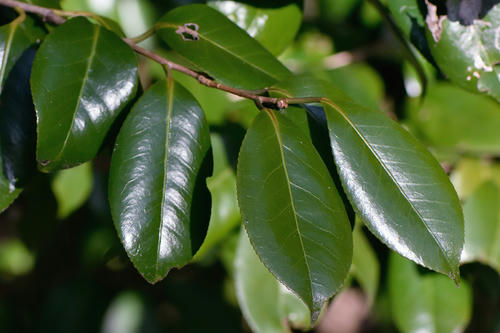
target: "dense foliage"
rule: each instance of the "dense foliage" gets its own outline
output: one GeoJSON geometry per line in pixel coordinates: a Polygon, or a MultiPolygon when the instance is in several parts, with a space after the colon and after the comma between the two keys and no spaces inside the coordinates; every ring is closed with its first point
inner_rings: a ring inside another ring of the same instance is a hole
{"type": "Polygon", "coordinates": [[[1,330],[75,331],[135,332],[140,331],[228,331],[285,332],[293,329],[326,331],[336,317],[335,303],[352,290],[363,290],[362,304],[368,311],[352,324],[375,330],[451,332],[473,329],[499,329],[500,261],[500,169],[495,157],[500,153],[500,46],[500,6],[490,1],[377,0],[233,2],[150,1],[0,0],[0,212],[0,306],[1,330]],[[239,324],[238,305],[247,325],[239,324]]]}

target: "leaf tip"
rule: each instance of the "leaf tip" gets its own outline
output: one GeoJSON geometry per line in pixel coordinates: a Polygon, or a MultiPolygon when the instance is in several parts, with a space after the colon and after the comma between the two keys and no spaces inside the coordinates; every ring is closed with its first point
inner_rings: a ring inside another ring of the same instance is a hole
{"type": "Polygon", "coordinates": [[[454,282],[458,289],[460,286],[460,273],[458,269],[457,270],[448,272],[448,277],[454,282]]]}

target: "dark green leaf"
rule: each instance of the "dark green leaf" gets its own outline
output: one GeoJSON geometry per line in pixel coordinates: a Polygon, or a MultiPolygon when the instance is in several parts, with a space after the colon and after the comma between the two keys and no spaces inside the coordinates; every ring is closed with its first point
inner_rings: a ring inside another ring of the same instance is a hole
{"type": "Polygon", "coordinates": [[[205,5],[190,5],[176,8],[162,17],[158,23],[158,34],[170,47],[195,64],[208,74],[221,82],[238,88],[251,89],[257,89],[266,87],[275,82],[286,78],[290,73],[274,56],[244,31],[218,11],[205,5]]]}
{"type": "Polygon", "coordinates": [[[262,263],[252,247],[245,231],[242,229],[239,239],[235,262],[235,282],[238,300],[239,305],[246,320],[254,332],[259,333],[282,333],[287,332],[288,321],[293,327],[307,329],[310,325],[310,315],[309,311],[305,305],[300,299],[285,288],[266,268],[262,263]]]}
{"type": "Polygon", "coordinates": [[[38,127],[37,158],[43,171],[52,171],[77,165],[93,158],[97,152],[108,130],[116,117],[126,104],[132,98],[137,86],[137,66],[135,53],[115,34],[97,25],[93,25],[83,18],[75,18],[54,29],[42,44],[34,62],[31,81],[34,103],[37,111],[38,127]]]}
{"type": "Polygon", "coordinates": [[[459,280],[458,263],[463,244],[463,219],[461,207],[455,191],[443,169],[427,150],[406,131],[380,112],[372,111],[360,106],[328,83],[308,77],[301,77],[278,85],[280,90],[288,91],[291,95],[303,97],[322,96],[327,97],[321,101],[326,114],[334,156],[344,188],[357,213],[372,232],[391,248],[417,263],[448,275],[455,281],[459,280]]]}
{"type": "Polygon", "coordinates": [[[310,138],[290,118],[287,113],[306,112],[299,108],[291,108],[284,112],[275,112],[267,109],[259,114],[248,131],[241,148],[238,164],[237,179],[238,196],[241,214],[250,239],[258,255],[270,271],[285,285],[300,297],[311,308],[312,322],[316,320],[322,306],[342,285],[347,275],[352,260],[352,239],[348,219],[341,200],[327,169],[313,145],[310,138]]]}
{"type": "Polygon", "coordinates": [[[465,240],[464,249],[462,253],[461,262],[467,262],[478,261],[489,265],[500,272],[500,191],[498,185],[491,181],[486,181],[479,189],[478,188],[464,204],[465,228],[465,240]]]}
{"type": "Polygon", "coordinates": [[[154,283],[164,278],[171,268],[180,267],[189,262],[203,241],[208,224],[210,207],[210,196],[205,181],[212,171],[212,159],[208,127],[204,114],[196,101],[182,86],[173,82],[160,81],[148,90],[139,100],[127,118],[118,136],[111,164],[109,193],[112,213],[118,233],[127,253],[138,270],[149,282],[154,283]]]}
{"type": "Polygon", "coordinates": [[[224,14],[232,21],[245,31],[273,54],[277,56],[283,52],[290,44],[293,40],[300,26],[302,15],[298,5],[293,3],[277,8],[262,8],[239,2],[233,1],[209,1],[208,5],[216,9],[224,14]]]}
{"type": "Polygon", "coordinates": [[[410,115],[410,120],[416,131],[424,141],[433,147],[443,150],[465,152],[495,154],[500,154],[500,106],[490,98],[466,92],[459,88],[448,84],[441,83],[431,86],[422,104],[415,108],[410,115]]]}
{"type": "Polygon", "coordinates": [[[472,300],[471,290],[468,284],[463,280],[459,288],[446,278],[435,274],[430,274],[423,276],[419,276],[415,265],[396,254],[392,254],[390,258],[389,271],[389,283],[392,314],[397,327],[402,332],[433,332],[438,333],[459,332],[463,331],[471,316],[472,300]]]}
{"type": "MultiPolygon", "coordinates": [[[[437,64],[447,77],[460,86],[473,92],[482,92],[500,101],[500,68],[497,64],[500,60],[500,48],[498,48],[498,32],[500,28],[500,4],[495,4],[483,18],[474,20],[467,25],[463,24],[460,20],[452,20],[447,16],[436,17],[432,25],[427,24],[427,38],[431,52],[437,64]]],[[[428,11],[433,12],[434,5],[429,5],[428,11]]]]}

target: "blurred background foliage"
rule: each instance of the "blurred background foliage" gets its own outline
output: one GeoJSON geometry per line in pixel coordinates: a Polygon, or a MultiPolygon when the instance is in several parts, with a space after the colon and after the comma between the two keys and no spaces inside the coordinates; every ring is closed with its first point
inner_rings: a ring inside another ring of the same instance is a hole
{"type": "MultiPolygon", "coordinates": [[[[106,192],[111,151],[116,131],[112,133],[93,162],[54,174],[37,174],[13,205],[0,215],[0,332],[220,332],[283,332],[309,327],[307,309],[297,298],[280,285],[262,265],[251,248],[245,234],[240,232],[240,217],[236,201],[235,164],[240,144],[247,128],[258,111],[252,103],[200,85],[191,78],[176,73],[175,78],[189,89],[202,106],[210,123],[215,160],[214,175],[207,181],[214,200],[208,235],[193,263],[179,270],[174,270],[160,283],[150,286],[132,266],[119,242],[110,216],[106,192]]],[[[500,332],[500,208],[500,106],[493,98],[468,92],[446,81],[443,75],[416,52],[427,81],[427,87],[406,56],[407,52],[371,0],[307,0],[302,1],[208,1],[209,5],[221,11],[260,42],[296,73],[311,73],[331,82],[361,104],[385,113],[402,124],[428,146],[449,173],[463,203],[466,222],[466,243],[462,258],[462,282],[459,289],[447,278],[425,270],[394,254],[367,232],[358,220],[354,228],[354,255],[352,272],[343,290],[324,311],[323,318],[315,330],[319,332],[380,332],[403,331],[446,332],[466,330],[472,332],[500,332]]],[[[91,11],[117,21],[127,36],[139,35],[153,25],[162,14],[174,7],[199,1],[177,0],[61,0],[62,9],[91,11]]],[[[140,58],[140,77],[143,90],[164,75],[162,67],[140,58]]],[[[152,38],[140,44],[175,60],[183,61],[158,39],[152,38]]]]}

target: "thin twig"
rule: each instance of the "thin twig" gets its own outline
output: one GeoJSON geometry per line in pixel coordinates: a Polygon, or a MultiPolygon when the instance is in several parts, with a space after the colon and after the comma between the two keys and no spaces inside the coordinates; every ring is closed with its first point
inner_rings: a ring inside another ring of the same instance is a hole
{"type": "MultiPolygon", "coordinates": [[[[267,88],[257,91],[242,90],[219,83],[209,78],[205,75],[197,72],[167,59],[155,53],[141,47],[136,44],[134,38],[123,38],[123,41],[129,45],[135,52],[144,56],[162,65],[168,69],[174,70],[183,73],[196,79],[200,84],[217,89],[245,98],[253,100],[259,108],[266,107],[275,107],[281,109],[287,108],[289,104],[299,104],[317,102],[321,100],[320,98],[281,98],[262,96],[258,94],[268,92],[267,88]]],[[[74,16],[78,16],[80,12],[65,12],[57,10],[24,3],[14,0],[0,0],[0,5],[13,8],[20,8],[24,11],[42,16],[45,21],[58,25],[63,23],[67,20],[55,13],[70,14],[74,16]]]]}

